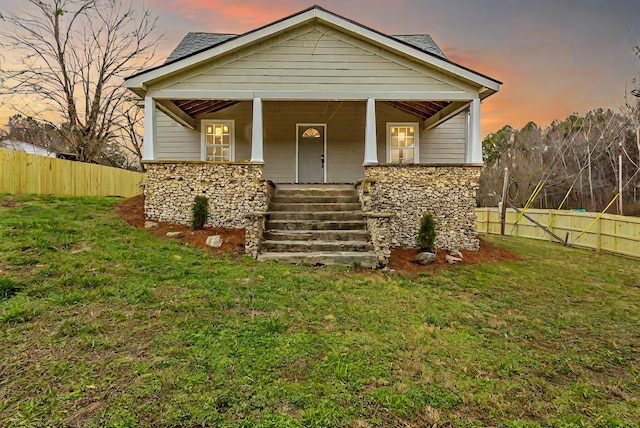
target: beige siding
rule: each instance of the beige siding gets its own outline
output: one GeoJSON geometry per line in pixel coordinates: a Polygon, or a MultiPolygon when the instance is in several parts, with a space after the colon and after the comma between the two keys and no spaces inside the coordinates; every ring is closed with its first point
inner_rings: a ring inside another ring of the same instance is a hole
{"type": "Polygon", "coordinates": [[[252,102],[241,102],[217,112],[201,116],[199,119],[201,119],[235,120],[235,161],[248,161],[251,157],[251,139],[252,117],[252,102]]]}
{"type": "Polygon", "coordinates": [[[247,48],[243,51],[217,60],[209,65],[173,81],[168,81],[159,86],[166,89],[181,90],[215,89],[223,87],[227,90],[327,91],[331,92],[369,90],[373,87],[378,91],[451,91],[462,92],[470,87],[432,69],[410,62],[405,59],[342,33],[321,26],[316,30],[312,25],[288,35],[247,48]]]}
{"type": "Polygon", "coordinates": [[[295,182],[296,154],[296,124],[303,123],[326,124],[327,149],[326,154],[327,182],[355,182],[364,176],[363,162],[364,156],[364,126],[365,102],[264,102],[264,157],[265,163],[263,172],[264,178],[277,182],[295,182]]]}
{"type": "MultiPolygon", "coordinates": [[[[201,160],[201,130],[192,130],[179,124],[162,112],[157,111],[157,124],[156,151],[158,160],[201,160]]],[[[221,111],[203,116],[199,119],[235,120],[235,161],[241,161],[249,160],[251,156],[251,138],[252,102],[242,102],[221,111]]]]}
{"type": "Polygon", "coordinates": [[[390,105],[383,102],[376,102],[376,129],[377,145],[378,163],[387,163],[387,122],[415,122],[419,123],[421,119],[417,117],[393,107],[390,105]]]}
{"type": "Polygon", "coordinates": [[[466,148],[468,136],[467,123],[467,112],[465,111],[434,128],[429,130],[421,130],[420,137],[420,163],[466,163],[466,148]]]}
{"type": "Polygon", "coordinates": [[[156,151],[158,160],[201,160],[201,141],[199,131],[191,130],[181,125],[162,112],[157,110],[156,113],[156,151]]]}
{"type": "MultiPolygon", "coordinates": [[[[311,123],[326,124],[327,149],[326,154],[327,182],[352,183],[364,177],[364,131],[366,102],[289,102],[263,101],[264,138],[264,178],[279,183],[295,182],[296,160],[296,123],[311,123]]],[[[431,130],[420,129],[420,163],[464,163],[467,136],[466,111],[431,130]]],[[[180,125],[162,113],[158,112],[157,154],[159,160],[200,160],[200,130],[194,131],[180,125]]],[[[199,119],[235,120],[235,161],[249,161],[251,154],[252,102],[241,102],[224,110],[203,116],[199,119]]],[[[376,105],[378,161],[386,164],[386,126],[388,122],[422,122],[419,118],[379,101],[376,105]]]]}

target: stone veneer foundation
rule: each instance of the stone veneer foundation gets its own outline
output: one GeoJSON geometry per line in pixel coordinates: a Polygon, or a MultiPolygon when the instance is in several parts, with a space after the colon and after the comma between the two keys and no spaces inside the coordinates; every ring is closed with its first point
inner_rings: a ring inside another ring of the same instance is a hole
{"type": "Polygon", "coordinates": [[[257,247],[262,237],[259,231],[259,224],[250,216],[256,212],[266,212],[273,187],[271,183],[262,179],[262,165],[247,163],[182,162],[146,162],[145,185],[145,216],[150,219],[173,223],[191,225],[192,207],[195,196],[203,195],[209,198],[209,215],[207,223],[213,227],[236,228],[247,228],[247,252],[257,252],[257,247]]]}
{"type": "MultiPolygon", "coordinates": [[[[390,247],[415,247],[421,217],[426,213],[431,213],[436,221],[436,247],[442,249],[455,249],[478,250],[479,246],[475,224],[476,217],[474,209],[476,204],[476,195],[481,167],[465,165],[377,165],[365,167],[365,178],[358,187],[364,213],[381,213],[390,214],[389,220],[384,222],[385,231],[370,230],[373,236],[383,236],[390,240],[390,247]]],[[[368,224],[370,229],[376,224],[368,224]]]]}

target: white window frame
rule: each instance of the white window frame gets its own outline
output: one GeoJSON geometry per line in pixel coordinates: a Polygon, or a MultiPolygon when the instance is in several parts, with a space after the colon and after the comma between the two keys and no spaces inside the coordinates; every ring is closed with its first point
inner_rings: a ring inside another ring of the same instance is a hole
{"type": "Polygon", "coordinates": [[[229,126],[230,132],[230,159],[227,161],[211,161],[214,162],[235,162],[235,120],[210,119],[206,119],[201,121],[201,160],[207,161],[207,154],[206,133],[206,129],[208,125],[225,125],[229,126]]]}
{"type": "MultiPolygon", "coordinates": [[[[387,163],[391,164],[391,129],[394,127],[405,127],[412,126],[414,129],[414,159],[413,163],[418,164],[420,159],[419,154],[419,144],[420,146],[419,130],[420,130],[418,122],[387,122],[386,143],[386,157],[387,163]]],[[[393,163],[399,165],[403,165],[400,163],[393,163]]]]}

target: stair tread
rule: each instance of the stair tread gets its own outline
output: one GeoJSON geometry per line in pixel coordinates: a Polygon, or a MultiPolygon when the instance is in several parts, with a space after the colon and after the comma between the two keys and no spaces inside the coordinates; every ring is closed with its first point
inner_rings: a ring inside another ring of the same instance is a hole
{"type": "Polygon", "coordinates": [[[321,252],[310,252],[306,253],[292,252],[284,252],[274,253],[268,252],[258,255],[257,261],[271,261],[286,262],[295,264],[300,263],[304,264],[323,265],[347,265],[355,263],[365,267],[375,268],[379,264],[376,255],[372,252],[361,252],[333,251],[329,252],[323,251],[321,252]]]}
{"type": "Polygon", "coordinates": [[[359,234],[368,235],[368,231],[355,229],[354,230],[344,229],[326,229],[322,230],[306,229],[289,230],[277,229],[266,229],[265,232],[269,232],[273,234],[307,234],[311,233],[318,234],[326,234],[326,235],[339,233],[342,234],[359,234]]]}
{"type": "Polygon", "coordinates": [[[284,244],[282,243],[291,244],[303,244],[311,242],[315,244],[319,243],[332,244],[350,245],[357,244],[365,244],[370,242],[367,240],[325,240],[319,239],[317,240],[266,240],[262,241],[266,244],[277,243],[284,244]]]}
{"type": "Polygon", "coordinates": [[[261,256],[276,257],[299,256],[311,257],[318,256],[343,255],[360,257],[358,256],[375,256],[375,253],[372,251],[316,251],[312,252],[263,252],[258,255],[261,256]]]}

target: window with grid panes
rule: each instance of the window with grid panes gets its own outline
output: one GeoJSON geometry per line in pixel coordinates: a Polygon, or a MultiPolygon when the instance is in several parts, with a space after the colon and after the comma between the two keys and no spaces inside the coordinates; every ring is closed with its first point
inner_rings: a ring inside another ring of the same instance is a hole
{"type": "Polygon", "coordinates": [[[419,140],[417,123],[389,123],[387,126],[387,162],[401,164],[405,163],[418,163],[418,146],[419,140]]]}
{"type": "Polygon", "coordinates": [[[233,161],[233,145],[234,143],[233,122],[229,121],[203,121],[202,125],[203,139],[204,140],[203,149],[204,160],[209,161],[233,161]]]}

